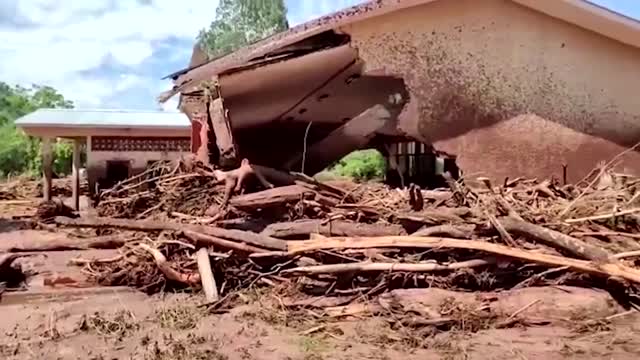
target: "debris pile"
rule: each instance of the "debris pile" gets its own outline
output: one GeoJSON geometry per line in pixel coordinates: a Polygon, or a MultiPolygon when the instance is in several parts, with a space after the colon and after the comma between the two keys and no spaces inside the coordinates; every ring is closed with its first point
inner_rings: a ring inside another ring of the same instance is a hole
{"type": "MultiPolygon", "coordinates": [[[[43,193],[43,186],[42,181],[26,176],[20,176],[11,180],[0,183],[0,200],[27,200],[35,198],[42,197],[43,193]]],[[[72,185],[71,180],[68,176],[63,178],[53,179],[52,184],[52,197],[70,197],[72,193],[72,185]]],[[[86,181],[81,182],[81,190],[86,190],[87,185],[86,181]]]]}
{"type": "Polygon", "coordinates": [[[238,291],[255,286],[285,287],[295,299],[288,302],[291,306],[322,307],[338,317],[372,310],[365,299],[378,299],[379,307],[400,290],[436,288],[452,291],[507,291],[545,285],[567,285],[604,288],[626,303],[634,303],[640,278],[637,260],[640,256],[640,179],[614,173],[609,166],[602,166],[578,184],[561,185],[556,181],[515,179],[496,185],[485,179],[477,179],[482,186],[472,187],[447,177],[449,188],[436,190],[390,189],[381,184],[341,182],[322,183],[299,174],[287,173],[245,163],[237,170],[222,172],[199,164],[182,162],[176,166],[161,164],[102,193],[98,207],[100,218],[55,218],[59,226],[106,229],[129,239],[124,242],[111,242],[121,248],[121,255],[110,259],[76,259],[74,263],[84,266],[91,279],[102,285],[129,285],[151,293],[170,288],[203,288],[208,300],[220,306],[238,291]]]}

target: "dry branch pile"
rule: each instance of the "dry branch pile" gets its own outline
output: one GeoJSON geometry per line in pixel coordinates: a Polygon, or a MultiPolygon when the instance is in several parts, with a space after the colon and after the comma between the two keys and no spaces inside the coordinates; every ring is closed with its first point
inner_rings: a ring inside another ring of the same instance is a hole
{"type": "Polygon", "coordinates": [[[240,169],[225,173],[193,163],[182,163],[176,166],[160,165],[105,192],[101,197],[98,210],[102,217],[95,219],[56,218],[58,225],[145,233],[125,243],[119,256],[112,259],[76,260],[94,280],[104,285],[131,285],[152,293],[167,287],[203,287],[209,300],[226,299],[236,291],[257,285],[275,286],[283,284],[298,291],[294,306],[331,307],[349,305],[339,311],[362,312],[362,299],[370,299],[397,289],[418,288],[438,288],[469,291],[491,291],[517,289],[548,284],[604,288],[622,301],[634,304],[640,279],[637,259],[640,255],[640,179],[613,173],[608,167],[602,167],[578,184],[561,186],[557,182],[519,179],[508,180],[498,186],[485,179],[477,179],[485,186],[473,188],[449,179],[449,189],[424,191],[413,187],[405,190],[391,189],[378,184],[320,183],[298,174],[290,174],[245,163],[240,169]]]}

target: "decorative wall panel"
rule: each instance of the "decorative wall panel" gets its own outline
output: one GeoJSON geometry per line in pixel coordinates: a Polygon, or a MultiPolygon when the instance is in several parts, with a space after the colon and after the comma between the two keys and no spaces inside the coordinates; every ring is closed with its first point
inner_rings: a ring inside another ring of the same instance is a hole
{"type": "Polygon", "coordinates": [[[144,137],[99,137],[91,137],[91,151],[105,151],[126,152],[133,151],[166,152],[186,152],[190,151],[190,138],[144,137]]]}

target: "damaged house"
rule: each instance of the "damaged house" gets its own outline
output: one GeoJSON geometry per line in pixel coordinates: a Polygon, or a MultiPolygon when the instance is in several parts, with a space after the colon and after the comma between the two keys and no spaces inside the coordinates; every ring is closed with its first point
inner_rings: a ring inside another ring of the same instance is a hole
{"type": "MultiPolygon", "coordinates": [[[[456,169],[449,161],[435,160],[434,150],[450,154],[468,177],[485,176],[500,181],[507,177],[552,177],[579,180],[601,161],[609,159],[640,141],[640,23],[582,0],[374,0],[295,27],[223,57],[209,61],[196,45],[189,68],[170,75],[176,85],[160,97],[161,102],[180,94],[180,108],[191,120],[192,149],[205,159],[232,169],[242,157],[259,164],[314,174],[355,149],[376,148],[382,152],[403,181],[424,182],[437,171],[456,169]]],[[[620,160],[622,169],[637,174],[640,169],[640,157],[634,152],[620,160]]]]}

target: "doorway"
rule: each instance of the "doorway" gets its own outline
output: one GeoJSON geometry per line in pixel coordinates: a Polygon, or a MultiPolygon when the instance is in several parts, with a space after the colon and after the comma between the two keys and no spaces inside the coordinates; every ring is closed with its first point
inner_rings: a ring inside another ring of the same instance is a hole
{"type": "Polygon", "coordinates": [[[115,184],[128,178],[130,173],[130,161],[124,160],[112,160],[106,162],[106,176],[105,181],[108,185],[110,187],[114,186],[115,184]]]}

